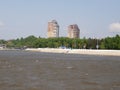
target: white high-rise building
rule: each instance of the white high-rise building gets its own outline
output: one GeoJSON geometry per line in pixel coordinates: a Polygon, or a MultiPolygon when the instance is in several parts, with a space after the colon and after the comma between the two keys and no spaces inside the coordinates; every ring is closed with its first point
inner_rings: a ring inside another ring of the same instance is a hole
{"type": "Polygon", "coordinates": [[[52,20],[51,22],[48,22],[48,29],[47,36],[48,38],[53,37],[59,37],[59,26],[56,20],[52,20]]]}
{"type": "Polygon", "coordinates": [[[79,38],[80,36],[80,29],[79,29],[77,24],[72,24],[74,25],[69,25],[68,28],[68,37],[71,38],[79,38]]]}

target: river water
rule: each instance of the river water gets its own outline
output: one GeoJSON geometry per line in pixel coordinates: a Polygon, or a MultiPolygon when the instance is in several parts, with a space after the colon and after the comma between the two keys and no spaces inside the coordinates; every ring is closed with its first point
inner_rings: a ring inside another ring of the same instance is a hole
{"type": "Polygon", "coordinates": [[[32,52],[16,50],[11,50],[7,51],[0,51],[0,90],[120,90],[120,57],[110,56],[100,56],[86,55],[82,55],[76,54],[78,55],[70,54],[60,54],[50,53],[32,52]]]}

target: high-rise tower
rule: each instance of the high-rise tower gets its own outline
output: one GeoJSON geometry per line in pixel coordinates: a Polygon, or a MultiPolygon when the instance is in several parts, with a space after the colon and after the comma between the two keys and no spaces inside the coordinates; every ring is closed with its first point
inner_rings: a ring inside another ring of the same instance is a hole
{"type": "Polygon", "coordinates": [[[69,25],[68,28],[68,37],[71,38],[79,38],[80,36],[80,30],[77,24],[72,24],[74,25],[69,25]]]}
{"type": "Polygon", "coordinates": [[[59,37],[59,26],[56,20],[52,20],[51,22],[48,22],[48,29],[47,36],[48,38],[53,37],[59,37]]]}

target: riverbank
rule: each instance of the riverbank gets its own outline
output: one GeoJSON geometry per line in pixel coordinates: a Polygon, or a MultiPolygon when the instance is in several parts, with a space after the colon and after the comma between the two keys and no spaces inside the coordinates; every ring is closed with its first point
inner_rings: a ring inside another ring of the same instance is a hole
{"type": "Polygon", "coordinates": [[[34,48],[27,48],[26,51],[30,51],[41,52],[56,53],[60,53],[71,54],[81,54],[94,55],[102,55],[115,56],[120,56],[120,50],[95,50],[89,49],[91,50],[87,49],[66,49],[52,48],[36,48],[38,49],[34,48]]]}

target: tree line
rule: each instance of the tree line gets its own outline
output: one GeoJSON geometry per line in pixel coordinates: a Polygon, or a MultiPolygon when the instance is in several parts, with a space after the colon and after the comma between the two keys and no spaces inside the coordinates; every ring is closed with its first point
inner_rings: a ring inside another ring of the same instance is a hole
{"type": "Polygon", "coordinates": [[[9,48],[20,48],[18,49],[27,48],[64,48],[79,49],[98,49],[96,48],[101,49],[113,49],[120,50],[120,35],[117,35],[113,37],[107,37],[102,39],[90,38],[81,38],[83,39],[73,38],[75,39],[65,37],[53,38],[46,38],[36,37],[32,35],[30,36],[29,36],[25,38],[20,38],[12,40],[0,40],[0,44],[7,44],[5,45],[9,48]]]}

